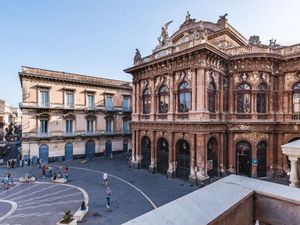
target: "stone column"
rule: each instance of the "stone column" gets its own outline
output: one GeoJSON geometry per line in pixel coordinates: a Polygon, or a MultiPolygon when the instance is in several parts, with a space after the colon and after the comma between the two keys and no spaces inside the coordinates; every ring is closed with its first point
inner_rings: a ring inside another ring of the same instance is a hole
{"type": "Polygon", "coordinates": [[[176,152],[176,150],[174,142],[174,133],[171,133],[171,136],[169,146],[169,152],[168,156],[169,160],[169,165],[167,173],[167,177],[170,178],[174,178],[175,176],[175,170],[176,170],[175,166],[176,162],[175,163],[176,159],[174,157],[174,152],[176,152]]]}
{"type": "Polygon", "coordinates": [[[191,85],[192,93],[192,97],[191,101],[192,101],[191,107],[191,111],[193,112],[196,111],[196,102],[197,96],[196,89],[197,91],[196,86],[197,78],[196,73],[196,69],[194,69],[193,68],[191,77],[192,81],[192,87],[191,85]]]}
{"type": "Polygon", "coordinates": [[[196,139],[196,150],[197,152],[196,157],[197,155],[196,162],[196,167],[197,171],[196,172],[196,176],[197,180],[201,182],[202,181],[206,179],[207,177],[205,169],[205,160],[206,162],[205,155],[206,147],[205,138],[205,134],[197,134],[196,139]]]}
{"type": "Polygon", "coordinates": [[[155,84],[154,79],[150,79],[151,95],[151,105],[150,120],[154,120],[155,118],[155,114],[156,114],[155,110],[156,106],[155,95],[155,84]]]}
{"type": "Polygon", "coordinates": [[[205,75],[205,69],[203,68],[199,68],[197,71],[197,94],[196,99],[197,97],[197,102],[196,107],[197,111],[202,112],[204,111],[204,100],[205,102],[204,95],[205,97],[204,93],[205,75]]]}
{"type": "Polygon", "coordinates": [[[154,131],[149,131],[151,132],[150,136],[151,146],[151,163],[149,167],[149,172],[151,173],[155,173],[156,171],[156,165],[157,155],[155,149],[156,151],[156,138],[155,136],[156,132],[154,131]]]}
{"type": "Polygon", "coordinates": [[[140,104],[141,100],[140,95],[140,82],[139,80],[136,84],[136,99],[135,97],[136,104],[135,102],[136,108],[136,112],[138,116],[138,120],[140,120],[139,116],[142,112],[141,111],[140,104]]]}
{"type": "Polygon", "coordinates": [[[134,130],[132,130],[132,154],[131,165],[134,169],[135,168],[136,154],[136,131],[134,130]]]}
{"type": "Polygon", "coordinates": [[[139,130],[137,131],[136,132],[136,151],[135,149],[136,154],[135,167],[137,169],[139,169],[141,165],[141,140],[140,142],[141,138],[141,134],[140,136],[141,131],[139,130]]]}
{"type": "Polygon", "coordinates": [[[290,180],[291,184],[290,182],[289,186],[296,187],[300,187],[299,177],[298,170],[298,158],[294,157],[290,157],[289,155],[289,160],[291,161],[291,165],[290,180]]]}
{"type": "Polygon", "coordinates": [[[270,177],[272,177],[274,173],[274,148],[273,137],[273,133],[270,133],[268,138],[268,143],[269,143],[267,147],[267,175],[270,177]]]}
{"type": "Polygon", "coordinates": [[[227,147],[228,151],[228,169],[230,173],[235,173],[236,156],[233,144],[233,135],[232,133],[228,133],[228,149],[227,147]]]}
{"type": "Polygon", "coordinates": [[[296,141],[291,142],[281,146],[283,154],[287,155],[289,159],[291,162],[290,181],[290,186],[295,187],[300,187],[300,167],[299,163],[300,155],[300,140],[296,140],[296,141]]]}
{"type": "Polygon", "coordinates": [[[174,80],[173,73],[169,73],[170,84],[169,91],[170,95],[169,108],[169,113],[168,120],[173,120],[174,108],[174,85],[173,87],[174,83],[174,80]]]}

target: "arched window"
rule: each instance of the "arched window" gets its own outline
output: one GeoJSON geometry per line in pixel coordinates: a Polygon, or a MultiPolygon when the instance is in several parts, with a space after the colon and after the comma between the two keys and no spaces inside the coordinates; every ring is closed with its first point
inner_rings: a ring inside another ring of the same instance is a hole
{"type": "Polygon", "coordinates": [[[251,88],[248,84],[244,83],[243,83],[238,87],[237,100],[237,112],[240,113],[250,113],[251,111],[251,88]]]}
{"type": "Polygon", "coordinates": [[[179,85],[178,102],[178,111],[181,112],[188,112],[190,110],[191,96],[190,91],[190,87],[188,83],[187,82],[183,82],[179,85]]]}
{"type": "Polygon", "coordinates": [[[296,113],[300,113],[300,83],[298,83],[294,85],[293,90],[293,112],[296,113]]]}
{"type": "Polygon", "coordinates": [[[149,114],[151,110],[151,92],[149,88],[146,88],[143,93],[143,114],[149,114]]]}
{"type": "Polygon", "coordinates": [[[266,90],[267,88],[265,84],[264,83],[260,83],[258,86],[257,100],[256,104],[257,102],[257,113],[266,113],[266,90]]]}
{"type": "Polygon", "coordinates": [[[165,85],[163,85],[159,90],[159,113],[166,113],[168,112],[169,102],[169,90],[167,86],[165,85]]]}
{"type": "Polygon", "coordinates": [[[209,112],[215,112],[216,108],[216,87],[214,83],[212,82],[211,82],[208,87],[208,108],[209,112]]]}

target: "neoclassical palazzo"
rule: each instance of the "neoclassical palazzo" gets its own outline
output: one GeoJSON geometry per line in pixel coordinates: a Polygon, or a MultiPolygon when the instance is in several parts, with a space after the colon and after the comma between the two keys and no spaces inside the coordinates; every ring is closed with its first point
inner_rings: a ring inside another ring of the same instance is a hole
{"type": "Polygon", "coordinates": [[[132,108],[131,97],[132,87],[130,82],[115,80],[56,71],[27,67],[22,67],[22,71],[19,74],[23,95],[23,100],[20,106],[22,113],[22,152],[23,158],[42,159],[43,163],[61,160],[70,160],[77,158],[92,157],[106,153],[110,156],[113,152],[122,151],[127,152],[131,147],[131,136],[130,125],[132,108]]]}
{"type": "Polygon", "coordinates": [[[248,40],[229,24],[225,15],[220,17],[217,23],[193,20],[188,13],[182,25],[173,35],[169,36],[168,29],[171,21],[163,26],[158,44],[150,55],[143,58],[137,48],[133,66],[124,71],[133,75],[132,154],[132,163],[137,167],[148,169],[152,172],[157,172],[198,182],[225,172],[234,173],[251,177],[263,177],[287,171],[289,166],[287,158],[282,154],[280,146],[293,140],[300,138],[300,45],[282,46],[272,39],[268,45],[262,44],[258,36],[251,36],[248,40]]]}

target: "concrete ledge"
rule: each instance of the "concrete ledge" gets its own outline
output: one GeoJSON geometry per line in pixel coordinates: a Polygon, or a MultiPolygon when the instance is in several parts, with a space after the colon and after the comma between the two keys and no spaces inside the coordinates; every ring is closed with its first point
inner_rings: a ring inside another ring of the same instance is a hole
{"type": "Polygon", "coordinates": [[[63,178],[57,178],[54,180],[53,178],[52,181],[54,183],[67,183],[67,179],[63,178]]]}
{"type": "Polygon", "coordinates": [[[89,208],[87,205],[86,210],[81,210],[81,208],[78,209],[75,213],[73,217],[79,222],[81,222],[86,214],[88,213],[89,208]]]}
{"type": "Polygon", "coordinates": [[[289,221],[288,225],[299,225],[296,220],[299,222],[300,217],[299,213],[300,203],[300,189],[290,187],[278,184],[240,176],[231,175],[171,202],[156,209],[125,223],[127,225],[144,225],[146,220],[148,225],[166,224],[171,225],[181,225],[185,224],[194,225],[210,225],[233,224],[246,225],[255,224],[255,221],[261,219],[260,222],[273,222],[269,224],[286,224],[281,222],[285,220],[289,221]],[[259,208],[260,214],[256,213],[259,208]],[[277,214],[276,218],[273,214],[277,214]]]}
{"type": "Polygon", "coordinates": [[[30,182],[35,182],[36,180],[36,178],[34,177],[29,178],[25,179],[25,177],[20,177],[19,180],[19,182],[23,183],[30,182]]]}

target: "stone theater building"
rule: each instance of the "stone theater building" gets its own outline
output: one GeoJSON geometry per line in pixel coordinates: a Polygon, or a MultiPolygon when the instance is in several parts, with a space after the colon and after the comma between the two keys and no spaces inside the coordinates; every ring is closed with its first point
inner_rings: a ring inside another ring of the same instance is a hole
{"type": "Polygon", "coordinates": [[[119,151],[123,151],[127,152],[131,147],[131,133],[129,125],[131,118],[131,98],[132,86],[130,82],[121,81],[81,75],[35,68],[23,67],[19,74],[23,95],[23,101],[20,105],[23,117],[22,122],[23,131],[22,152],[23,158],[41,158],[43,163],[60,160],[71,160],[74,158],[91,157],[105,153],[109,155],[113,152],[119,151]]]}
{"type": "Polygon", "coordinates": [[[268,45],[262,44],[257,36],[252,36],[248,40],[227,22],[227,14],[220,17],[216,23],[193,20],[188,12],[182,25],[173,35],[169,36],[168,27],[172,21],[165,24],[162,28],[161,35],[158,39],[158,44],[151,55],[142,58],[138,48],[134,59],[134,66],[124,71],[133,75],[132,150],[132,162],[135,166],[148,169],[152,172],[157,172],[198,182],[217,175],[221,175],[225,172],[234,173],[251,177],[263,177],[286,172],[289,166],[288,160],[282,153],[280,146],[293,140],[300,138],[300,44],[289,46],[279,46],[273,38],[268,45]]]}

